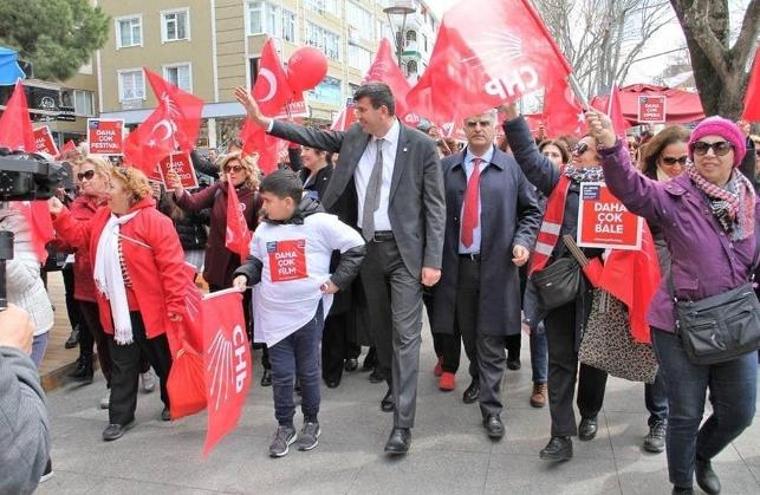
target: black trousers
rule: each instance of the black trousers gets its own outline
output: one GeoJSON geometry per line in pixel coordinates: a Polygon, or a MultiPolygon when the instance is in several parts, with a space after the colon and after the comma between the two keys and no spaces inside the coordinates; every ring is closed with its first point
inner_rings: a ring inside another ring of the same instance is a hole
{"type": "MultiPolygon", "coordinates": [[[[66,263],[61,270],[65,291],[65,300],[67,312],[72,329],[76,328],[80,324],[82,319],[78,301],[74,298],[75,286],[73,263],[66,263]]],[[[80,331],[80,335],[85,332],[80,331]]]]}
{"type": "Polygon", "coordinates": [[[453,334],[439,334],[439,341],[443,351],[443,359],[442,368],[444,372],[456,373],[460,364],[462,341],[469,363],[469,373],[473,380],[478,380],[479,376],[476,342],[476,329],[477,325],[480,291],[479,285],[480,275],[480,262],[461,257],[458,270],[459,274],[457,284],[455,304],[455,319],[453,327],[453,334]]]}
{"type": "MultiPolygon", "coordinates": [[[[105,332],[102,326],[100,319],[98,306],[96,302],[83,301],[79,301],[80,311],[81,309],[83,327],[80,332],[80,346],[82,342],[83,335],[88,334],[90,354],[92,354],[92,343],[94,342],[101,370],[105,378],[107,387],[110,387],[112,372],[112,364],[109,341],[109,337],[105,332]]],[[[146,369],[140,371],[148,371],[146,369]]]]}
{"type": "Polygon", "coordinates": [[[321,357],[322,363],[322,376],[325,381],[339,381],[342,376],[344,361],[347,357],[352,344],[349,340],[348,332],[349,328],[350,312],[343,312],[339,314],[330,314],[325,321],[322,339],[321,357]]]}
{"type": "Polygon", "coordinates": [[[580,364],[580,372],[577,352],[575,348],[575,338],[576,318],[575,301],[549,312],[544,322],[547,337],[549,362],[548,369],[548,379],[549,401],[552,425],[551,426],[551,436],[573,436],[577,434],[577,425],[573,408],[573,400],[577,375],[578,379],[578,391],[577,404],[582,417],[595,417],[602,408],[608,373],[584,364],[580,364]]]}
{"type": "Polygon", "coordinates": [[[136,408],[139,379],[139,374],[141,370],[141,356],[145,356],[159,377],[160,383],[161,399],[165,406],[169,408],[169,400],[166,386],[171,364],[171,355],[165,333],[151,340],[146,337],[144,323],[139,312],[130,312],[133,335],[133,343],[126,345],[117,345],[112,337],[109,340],[112,363],[111,390],[109,412],[109,423],[125,425],[134,419],[134,413],[136,408]]]}

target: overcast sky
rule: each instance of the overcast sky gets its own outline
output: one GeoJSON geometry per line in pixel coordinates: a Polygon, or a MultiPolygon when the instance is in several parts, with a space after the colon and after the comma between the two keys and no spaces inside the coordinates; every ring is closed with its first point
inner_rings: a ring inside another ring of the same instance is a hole
{"type": "MultiPolygon", "coordinates": [[[[682,29],[674,17],[673,22],[662,29],[651,41],[639,57],[645,57],[662,53],[686,45],[682,29]]],[[[622,85],[637,83],[650,83],[654,77],[658,76],[671,60],[671,55],[664,55],[659,57],[648,59],[634,64],[631,68],[627,78],[622,85]]],[[[729,0],[732,10],[732,28],[739,25],[749,0],[729,0]]],[[[428,5],[441,17],[444,12],[461,0],[427,0],[428,5]]]]}

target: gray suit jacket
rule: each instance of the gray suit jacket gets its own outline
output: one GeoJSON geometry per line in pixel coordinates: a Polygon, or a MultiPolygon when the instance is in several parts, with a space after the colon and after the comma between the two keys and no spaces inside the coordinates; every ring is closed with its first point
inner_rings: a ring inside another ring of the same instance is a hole
{"type": "MultiPolygon", "coordinates": [[[[413,276],[420,277],[422,267],[441,268],[446,215],[442,174],[435,143],[426,135],[416,130],[401,125],[399,140],[391,184],[388,212],[393,233],[404,263],[413,276]]],[[[345,222],[357,226],[357,201],[354,183],[354,172],[371,136],[363,131],[358,123],[345,132],[317,130],[275,120],[271,133],[275,136],[307,146],[339,154],[332,177],[321,199],[322,204],[328,212],[336,214],[345,222]]]]}

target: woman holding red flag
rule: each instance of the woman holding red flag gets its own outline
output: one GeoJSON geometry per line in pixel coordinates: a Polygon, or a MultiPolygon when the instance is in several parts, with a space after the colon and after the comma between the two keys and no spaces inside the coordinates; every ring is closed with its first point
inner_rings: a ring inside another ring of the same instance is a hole
{"type": "MultiPolygon", "coordinates": [[[[258,225],[261,202],[258,192],[258,187],[261,175],[254,157],[245,156],[240,152],[234,152],[221,157],[217,162],[222,171],[220,181],[201,191],[192,194],[184,190],[178,175],[171,172],[167,177],[167,187],[174,190],[175,203],[181,208],[189,212],[199,212],[207,208],[211,209],[210,227],[206,250],[203,275],[212,293],[232,286],[233,272],[241,265],[240,255],[226,247],[226,239],[228,212],[228,189],[231,183],[235,190],[248,228],[252,233],[258,225]]],[[[268,355],[265,351],[261,361],[265,371],[262,375],[261,384],[265,386],[271,385],[271,376],[268,355]]],[[[250,328],[249,297],[244,297],[246,321],[250,328]]]]}
{"type": "Polygon", "coordinates": [[[110,441],[118,439],[134,424],[141,356],[145,355],[160,378],[162,400],[165,406],[160,418],[170,420],[166,383],[171,365],[171,359],[165,331],[173,324],[183,319],[187,281],[182,250],[171,220],[156,209],[151,187],[146,177],[138,169],[116,167],[110,173],[110,190],[107,205],[100,207],[89,221],[79,221],[55,197],[48,201],[56,231],[63,241],[78,248],[85,248],[93,270],[100,321],[109,338],[109,348],[112,362],[109,424],[103,433],[103,440],[110,441]]]}

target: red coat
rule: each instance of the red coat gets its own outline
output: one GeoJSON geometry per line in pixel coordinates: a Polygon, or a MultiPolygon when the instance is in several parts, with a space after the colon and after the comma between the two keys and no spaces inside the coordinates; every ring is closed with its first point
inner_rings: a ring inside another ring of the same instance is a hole
{"type": "MultiPolygon", "coordinates": [[[[144,198],[129,211],[141,210],[139,214],[120,228],[121,244],[127,270],[146,329],[147,338],[154,338],[164,333],[172,324],[168,318],[168,312],[186,315],[185,298],[187,282],[183,252],[171,219],[158,211],[152,198],[144,198]]],[[[53,224],[59,236],[67,243],[81,250],[86,250],[89,262],[94,266],[99,238],[111,214],[110,208],[105,206],[98,209],[89,221],[79,221],[66,209],[54,219],[53,224]]],[[[113,335],[113,326],[109,302],[100,292],[96,290],[101,322],[106,333],[113,335]]]]}
{"type": "MultiPolygon", "coordinates": [[[[218,287],[230,287],[232,283],[233,273],[241,264],[240,256],[225,248],[227,216],[227,182],[219,182],[195,194],[186,193],[181,197],[176,199],[176,203],[182,208],[188,211],[200,211],[207,208],[211,208],[210,229],[206,251],[203,277],[209,284],[218,287]]],[[[237,187],[238,199],[244,208],[243,213],[249,228],[253,233],[258,223],[258,215],[261,205],[261,200],[258,193],[245,186],[237,187]]]]}
{"type": "MultiPolygon", "coordinates": [[[[82,246],[76,250],[74,268],[74,298],[80,301],[97,302],[97,291],[93,277],[93,266],[90,260],[88,250],[88,246],[82,246]]],[[[75,220],[82,222],[90,220],[96,213],[99,207],[98,201],[90,197],[82,195],[76,198],[69,207],[72,215],[75,220]]]]}

